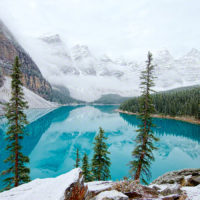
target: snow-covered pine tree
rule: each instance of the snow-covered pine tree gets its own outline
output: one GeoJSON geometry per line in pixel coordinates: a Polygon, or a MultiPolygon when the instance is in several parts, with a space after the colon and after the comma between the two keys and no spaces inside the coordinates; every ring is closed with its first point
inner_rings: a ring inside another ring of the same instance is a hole
{"type": "Polygon", "coordinates": [[[3,175],[7,175],[4,181],[6,186],[5,189],[9,189],[13,187],[17,187],[19,185],[30,181],[29,172],[30,174],[30,169],[25,165],[29,162],[29,158],[23,154],[21,150],[22,148],[20,144],[24,136],[25,132],[24,130],[26,125],[28,124],[24,110],[28,108],[28,104],[24,99],[24,95],[21,81],[22,75],[20,68],[19,58],[17,56],[15,59],[11,76],[12,80],[11,85],[11,98],[9,102],[6,107],[6,117],[8,120],[8,128],[6,134],[6,139],[8,143],[6,149],[10,153],[8,157],[4,162],[8,163],[8,169],[2,172],[3,175]]]}
{"type": "Polygon", "coordinates": [[[105,141],[108,138],[104,136],[104,131],[100,126],[99,130],[99,134],[95,137],[94,148],[94,154],[92,160],[92,169],[93,179],[96,180],[108,180],[110,177],[111,179],[109,168],[111,164],[110,159],[107,155],[111,153],[108,151],[108,147],[105,141]]]}
{"type": "Polygon", "coordinates": [[[79,153],[79,149],[77,147],[76,152],[76,162],[74,166],[77,168],[80,166],[80,160],[79,153]]]}
{"type": "Polygon", "coordinates": [[[159,140],[154,135],[152,128],[153,127],[155,126],[152,121],[151,113],[155,112],[154,111],[154,105],[152,104],[152,100],[150,94],[152,92],[153,92],[152,88],[154,85],[154,81],[153,83],[154,78],[155,78],[153,74],[154,72],[154,66],[152,63],[152,53],[148,52],[146,69],[145,70],[141,72],[141,84],[142,94],[140,100],[139,118],[141,119],[141,125],[139,125],[139,129],[137,130],[138,134],[135,141],[136,142],[136,146],[133,151],[132,154],[134,160],[130,162],[131,172],[131,174],[134,174],[134,179],[140,181],[140,177],[143,182],[147,182],[151,176],[150,170],[150,166],[152,162],[154,159],[153,150],[158,149],[154,146],[154,142],[159,140]]]}
{"type": "Polygon", "coordinates": [[[85,182],[89,182],[92,181],[91,173],[89,163],[87,154],[85,153],[83,157],[82,164],[82,169],[85,180],[85,182]]]}

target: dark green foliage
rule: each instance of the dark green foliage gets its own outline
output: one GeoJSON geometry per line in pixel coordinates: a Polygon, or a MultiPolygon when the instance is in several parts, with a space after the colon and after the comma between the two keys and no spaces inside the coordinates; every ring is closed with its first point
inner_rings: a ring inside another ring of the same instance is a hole
{"type": "MultiPolygon", "coordinates": [[[[200,86],[194,86],[192,87],[183,88],[175,89],[170,91],[162,92],[154,94],[151,95],[152,100],[155,107],[155,111],[152,113],[174,116],[192,116],[198,119],[200,119],[200,106],[199,108],[200,102],[200,86]]],[[[127,101],[120,105],[120,109],[135,113],[139,112],[139,105],[140,97],[136,97],[127,101]]]]}
{"type": "Polygon", "coordinates": [[[74,166],[77,168],[80,166],[80,160],[79,153],[79,149],[77,147],[76,154],[76,162],[74,166]]]}
{"type": "Polygon", "coordinates": [[[94,148],[94,154],[92,160],[92,169],[93,179],[96,180],[107,180],[112,177],[110,177],[110,172],[109,168],[111,164],[110,159],[107,155],[111,153],[108,151],[108,147],[105,141],[108,138],[104,136],[104,131],[100,126],[99,130],[99,134],[95,137],[94,148]]]}
{"type": "Polygon", "coordinates": [[[27,102],[24,99],[22,84],[21,80],[22,74],[20,70],[20,66],[18,57],[16,57],[15,62],[13,66],[13,71],[11,77],[12,78],[11,89],[12,91],[10,100],[6,107],[6,116],[8,120],[8,129],[6,133],[6,139],[8,143],[6,149],[9,151],[10,155],[5,161],[9,165],[8,169],[2,172],[3,175],[6,175],[6,179],[4,180],[6,185],[5,189],[9,189],[15,186],[15,187],[19,185],[30,181],[29,174],[30,170],[24,165],[29,162],[29,158],[22,154],[21,148],[22,148],[20,144],[23,137],[25,133],[24,132],[25,125],[27,125],[26,115],[24,113],[24,109],[28,108],[27,102]]]}
{"type": "Polygon", "coordinates": [[[152,162],[154,159],[153,153],[152,151],[156,149],[156,148],[153,143],[158,140],[154,135],[152,128],[155,125],[152,123],[152,119],[150,115],[154,111],[154,107],[152,103],[152,99],[150,93],[153,92],[151,88],[154,86],[153,80],[154,78],[153,74],[154,70],[154,66],[152,64],[152,55],[149,51],[148,55],[146,70],[141,72],[141,83],[142,95],[140,99],[139,110],[139,117],[141,121],[141,124],[139,125],[139,129],[137,130],[138,134],[135,141],[136,145],[132,153],[133,158],[134,160],[130,162],[131,172],[131,174],[134,174],[134,179],[137,180],[143,179],[141,180],[146,183],[146,178],[148,181],[151,176],[150,170],[150,166],[152,162]]]}
{"type": "Polygon", "coordinates": [[[82,162],[82,169],[85,180],[85,182],[89,182],[92,181],[92,176],[91,175],[89,163],[87,154],[85,152],[82,162]]]}

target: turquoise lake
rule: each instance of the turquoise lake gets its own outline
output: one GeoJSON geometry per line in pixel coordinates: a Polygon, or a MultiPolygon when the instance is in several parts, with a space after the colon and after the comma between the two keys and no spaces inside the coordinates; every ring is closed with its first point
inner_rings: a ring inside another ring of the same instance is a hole
{"type": "MultiPolygon", "coordinates": [[[[110,168],[112,180],[118,180],[129,175],[129,166],[127,165],[132,158],[131,153],[134,147],[134,140],[136,136],[136,129],[140,122],[137,117],[124,114],[120,114],[114,111],[118,106],[68,106],[62,107],[55,110],[48,112],[44,109],[33,109],[28,112],[28,117],[31,122],[27,128],[29,135],[25,137],[22,143],[23,147],[23,151],[30,159],[31,179],[39,178],[54,177],[67,172],[72,169],[75,163],[76,149],[79,149],[81,156],[86,152],[91,159],[93,153],[93,142],[100,126],[104,129],[108,138],[107,143],[111,152],[110,156],[112,164],[110,168]]],[[[155,118],[154,123],[158,126],[154,129],[155,135],[161,139],[157,144],[159,150],[154,152],[155,160],[152,165],[152,180],[166,172],[184,168],[195,168],[200,167],[200,126],[179,121],[155,118]]],[[[0,171],[6,169],[6,165],[3,161],[7,155],[4,149],[6,144],[4,139],[5,135],[6,125],[5,120],[0,119],[0,171]]],[[[0,178],[0,187],[2,187],[2,181],[0,178]]]]}

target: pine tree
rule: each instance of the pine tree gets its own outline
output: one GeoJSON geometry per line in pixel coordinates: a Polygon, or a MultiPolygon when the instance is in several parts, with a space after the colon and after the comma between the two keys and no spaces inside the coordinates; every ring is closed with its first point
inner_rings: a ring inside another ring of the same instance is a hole
{"type": "Polygon", "coordinates": [[[85,181],[85,182],[89,182],[92,181],[91,172],[90,173],[90,168],[88,160],[88,157],[86,153],[85,152],[82,162],[82,170],[84,175],[85,181]]]}
{"type": "Polygon", "coordinates": [[[24,131],[25,125],[28,124],[24,110],[28,108],[27,102],[24,100],[24,96],[21,79],[22,78],[22,74],[20,70],[20,65],[18,56],[16,57],[14,62],[13,69],[11,76],[12,80],[11,87],[11,98],[9,102],[6,106],[6,116],[8,120],[8,128],[6,134],[6,139],[8,142],[6,149],[10,154],[4,162],[8,163],[9,168],[1,173],[6,176],[4,181],[6,185],[5,189],[9,189],[13,187],[17,187],[19,185],[30,181],[29,172],[30,174],[30,169],[25,166],[29,161],[29,158],[23,154],[21,150],[22,148],[20,144],[23,137],[25,133],[24,131]]]}
{"type": "Polygon", "coordinates": [[[111,153],[108,151],[108,147],[105,141],[108,138],[104,136],[104,131],[100,126],[99,130],[99,134],[95,137],[94,148],[94,153],[92,161],[92,169],[93,179],[96,180],[107,180],[112,177],[110,177],[110,172],[109,168],[111,164],[110,159],[107,155],[111,153]]]}
{"type": "Polygon", "coordinates": [[[158,141],[158,138],[155,137],[152,129],[155,125],[153,124],[151,115],[154,111],[154,106],[152,103],[152,99],[150,95],[151,92],[153,92],[152,88],[154,85],[153,79],[155,78],[153,75],[154,70],[154,66],[152,63],[152,54],[148,51],[146,70],[142,71],[141,76],[141,84],[142,94],[140,100],[140,104],[139,117],[141,120],[141,126],[140,124],[138,131],[137,129],[138,134],[135,141],[136,142],[136,146],[133,151],[132,155],[134,158],[134,160],[130,162],[131,169],[131,173],[134,173],[134,179],[140,181],[141,177],[142,181],[146,183],[146,178],[148,181],[151,176],[150,170],[150,166],[153,160],[154,160],[154,156],[152,151],[156,149],[157,148],[153,145],[154,141],[158,141]]]}
{"type": "Polygon", "coordinates": [[[76,162],[74,166],[77,168],[80,166],[80,160],[79,153],[79,149],[77,147],[76,154],[76,162]]]}

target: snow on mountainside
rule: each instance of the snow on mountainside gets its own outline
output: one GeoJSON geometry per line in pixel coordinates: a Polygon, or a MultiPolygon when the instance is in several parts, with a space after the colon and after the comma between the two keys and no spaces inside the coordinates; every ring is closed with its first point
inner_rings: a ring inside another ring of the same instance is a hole
{"type": "MultiPolygon", "coordinates": [[[[48,101],[36,94],[30,90],[24,87],[23,88],[24,93],[25,97],[25,100],[28,102],[29,108],[48,108],[55,107],[58,106],[54,103],[48,101]]],[[[4,83],[2,87],[0,87],[0,102],[8,102],[11,96],[11,79],[10,77],[6,77],[4,81],[4,83]]]]}
{"type": "MultiPolygon", "coordinates": [[[[139,83],[140,72],[145,68],[145,62],[140,63],[133,60],[123,58],[113,59],[106,55],[98,57],[85,45],[75,45],[72,49],[68,49],[66,45],[62,40],[59,35],[47,35],[34,40],[31,45],[27,46],[28,50],[44,75],[52,85],[53,84],[64,86],[69,89],[71,97],[90,102],[99,99],[102,95],[111,94],[116,94],[127,97],[130,96],[135,96],[140,94],[139,83]],[[40,51],[37,50],[39,46],[40,51]]],[[[157,77],[155,91],[161,91],[179,87],[200,84],[200,52],[193,48],[189,53],[180,58],[177,59],[172,56],[169,51],[165,50],[158,52],[154,57],[154,62],[156,65],[156,75],[157,77]]]]}

